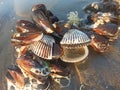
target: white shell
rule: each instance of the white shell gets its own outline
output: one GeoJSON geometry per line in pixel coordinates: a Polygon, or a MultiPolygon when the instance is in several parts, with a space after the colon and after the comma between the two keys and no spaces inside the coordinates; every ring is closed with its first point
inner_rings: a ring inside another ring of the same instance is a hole
{"type": "Polygon", "coordinates": [[[86,45],[90,43],[90,38],[83,32],[76,29],[72,29],[70,30],[67,31],[69,32],[65,33],[65,36],[64,34],[63,38],[60,43],[60,44],[65,46],[70,45],[86,45]]]}
{"type": "Polygon", "coordinates": [[[42,58],[47,59],[52,59],[52,53],[53,43],[55,43],[54,37],[53,39],[51,36],[46,35],[45,34],[41,40],[34,43],[30,45],[30,49],[33,53],[42,58]]]}

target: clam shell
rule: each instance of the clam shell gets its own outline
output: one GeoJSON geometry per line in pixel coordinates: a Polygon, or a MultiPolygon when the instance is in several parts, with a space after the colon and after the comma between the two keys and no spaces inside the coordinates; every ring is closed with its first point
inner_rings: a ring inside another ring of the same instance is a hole
{"type": "Polygon", "coordinates": [[[85,46],[89,44],[90,42],[90,38],[83,32],[76,29],[72,29],[70,30],[66,33],[65,34],[63,37],[63,38],[60,43],[62,46],[69,47],[81,46],[85,46]]]}
{"type": "Polygon", "coordinates": [[[52,52],[53,45],[55,42],[54,38],[50,37],[52,36],[44,35],[42,39],[41,40],[34,43],[30,45],[30,49],[33,53],[42,58],[47,59],[52,59],[52,54],[53,50],[52,52]]]}

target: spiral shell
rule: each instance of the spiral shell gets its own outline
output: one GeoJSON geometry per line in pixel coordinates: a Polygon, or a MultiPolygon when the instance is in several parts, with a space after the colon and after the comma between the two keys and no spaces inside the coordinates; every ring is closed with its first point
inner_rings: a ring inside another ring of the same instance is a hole
{"type": "Polygon", "coordinates": [[[77,46],[84,46],[85,44],[85,46],[89,44],[90,42],[90,38],[84,33],[76,29],[72,29],[70,30],[66,33],[65,34],[63,38],[60,43],[62,46],[69,47],[74,46],[72,47],[77,46]]]}
{"type": "Polygon", "coordinates": [[[34,43],[30,45],[30,49],[33,53],[42,58],[47,59],[52,59],[52,51],[53,45],[55,42],[54,38],[50,37],[52,36],[44,35],[42,39],[41,40],[34,43]]]}

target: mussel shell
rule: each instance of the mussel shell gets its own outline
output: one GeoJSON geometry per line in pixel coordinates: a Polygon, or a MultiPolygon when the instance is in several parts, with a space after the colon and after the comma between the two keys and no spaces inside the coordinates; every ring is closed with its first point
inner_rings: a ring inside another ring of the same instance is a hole
{"type": "Polygon", "coordinates": [[[11,43],[16,46],[18,45],[22,45],[22,46],[31,44],[37,41],[41,40],[42,36],[43,38],[43,33],[41,32],[36,32],[32,33],[31,32],[27,33],[16,33],[12,35],[11,39],[11,43]]]}
{"type": "Polygon", "coordinates": [[[32,12],[32,18],[33,20],[39,28],[43,28],[43,30],[44,32],[49,34],[54,32],[54,26],[53,28],[51,21],[50,23],[47,17],[46,17],[44,13],[40,11],[38,12],[39,11],[36,11],[32,12]]]}
{"type": "Polygon", "coordinates": [[[50,72],[46,63],[40,59],[38,59],[32,60],[31,58],[21,57],[17,59],[17,63],[20,68],[28,74],[28,76],[31,76],[38,79],[38,80],[45,81],[42,79],[47,79],[45,78],[41,78],[39,77],[44,77],[48,76],[50,72]]]}
{"type": "Polygon", "coordinates": [[[23,88],[25,85],[25,79],[19,67],[15,65],[10,65],[7,70],[6,78],[9,82],[7,83],[12,83],[14,85],[19,88],[23,88]]]}
{"type": "Polygon", "coordinates": [[[96,13],[100,11],[101,11],[101,10],[103,6],[103,4],[99,2],[95,2],[91,3],[85,6],[83,9],[86,13],[96,13]]]}
{"type": "Polygon", "coordinates": [[[60,43],[61,45],[67,47],[65,48],[69,47],[67,48],[72,47],[73,47],[73,48],[77,46],[85,46],[89,44],[90,42],[90,38],[83,32],[76,29],[70,29],[72,30],[67,30],[69,31],[65,33],[63,37],[63,38],[60,43]]]}
{"type": "Polygon", "coordinates": [[[21,33],[32,32],[39,31],[37,27],[35,26],[36,25],[31,22],[26,20],[21,20],[16,23],[16,28],[17,32],[21,33]]]}
{"type": "Polygon", "coordinates": [[[34,5],[32,8],[33,13],[35,11],[43,11],[41,12],[46,13],[47,9],[45,5],[43,4],[36,4],[38,5],[34,5]]]}
{"type": "Polygon", "coordinates": [[[53,50],[52,52],[53,48],[53,44],[55,43],[54,37],[53,39],[51,36],[46,35],[45,34],[41,40],[30,45],[30,49],[33,53],[42,58],[47,59],[52,59],[52,54],[53,50]]]}
{"type": "Polygon", "coordinates": [[[96,31],[95,32],[101,35],[108,36],[109,37],[113,37],[117,35],[119,31],[118,29],[118,25],[111,23],[105,23],[107,24],[100,25],[92,30],[96,31]]]}
{"type": "Polygon", "coordinates": [[[95,51],[99,52],[103,52],[107,51],[109,47],[109,43],[108,39],[107,39],[104,37],[98,34],[94,34],[94,36],[92,38],[91,45],[95,51]]]}

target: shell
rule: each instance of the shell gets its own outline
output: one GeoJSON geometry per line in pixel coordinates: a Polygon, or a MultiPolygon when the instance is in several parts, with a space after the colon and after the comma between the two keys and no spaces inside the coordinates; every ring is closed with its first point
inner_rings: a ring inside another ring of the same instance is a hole
{"type": "Polygon", "coordinates": [[[50,72],[46,63],[47,62],[42,61],[44,60],[38,59],[32,60],[31,58],[21,57],[17,59],[17,63],[20,68],[23,72],[28,73],[25,75],[28,75],[28,77],[36,78],[41,81],[42,81],[47,78],[44,77],[47,76],[51,73],[50,72]],[[41,77],[43,78],[40,78],[41,77]]]}
{"type": "Polygon", "coordinates": [[[32,32],[39,31],[37,27],[35,26],[36,25],[31,22],[26,20],[21,20],[16,23],[16,28],[17,32],[21,33],[32,32]]]}
{"type": "Polygon", "coordinates": [[[119,33],[119,29],[118,25],[111,23],[105,23],[107,24],[100,25],[92,30],[96,31],[95,32],[101,35],[108,37],[108,38],[117,39],[119,33]]]}
{"type": "Polygon", "coordinates": [[[33,53],[42,58],[47,59],[52,59],[52,54],[53,50],[52,52],[53,46],[53,45],[55,42],[54,38],[50,37],[52,36],[44,35],[42,39],[41,40],[30,45],[30,49],[33,53]]]}
{"type": "Polygon", "coordinates": [[[42,36],[43,38],[43,33],[41,32],[36,32],[32,33],[30,32],[28,33],[14,33],[11,38],[11,43],[15,46],[20,45],[25,46],[23,45],[28,45],[34,42],[41,40],[42,36]]]}
{"type": "Polygon", "coordinates": [[[37,12],[39,11],[33,11],[32,14],[32,18],[33,20],[39,28],[43,28],[43,30],[45,33],[49,33],[49,34],[54,32],[54,26],[53,28],[51,21],[50,23],[48,19],[42,11],[37,12]]]}
{"type": "Polygon", "coordinates": [[[67,47],[70,48],[68,47],[81,46],[85,46],[89,44],[90,42],[90,38],[83,32],[76,29],[72,29],[65,33],[64,37],[63,35],[63,38],[60,42],[61,45],[66,47],[67,49],[67,47]]]}
{"type": "Polygon", "coordinates": [[[35,11],[41,11],[45,14],[47,11],[47,9],[45,5],[43,4],[36,4],[38,5],[34,5],[32,8],[33,13],[35,11]]]}
{"type": "Polygon", "coordinates": [[[10,89],[9,88],[13,87],[19,89],[23,89],[25,86],[25,79],[20,69],[21,68],[19,68],[15,65],[10,65],[7,70],[6,79],[7,79],[8,89],[8,90],[12,90],[10,89]],[[19,78],[19,79],[18,80],[18,78],[19,78]]]}
{"type": "Polygon", "coordinates": [[[91,45],[95,51],[99,52],[103,52],[107,51],[109,47],[109,43],[108,39],[107,39],[104,37],[98,34],[94,34],[92,37],[91,45]]]}
{"type": "Polygon", "coordinates": [[[72,29],[70,30],[66,33],[65,34],[63,37],[63,38],[60,43],[62,47],[63,51],[63,55],[62,55],[61,59],[65,62],[73,63],[82,61],[88,56],[89,52],[87,45],[89,44],[91,40],[90,39],[86,34],[82,32],[77,30],[78,29],[72,29]]]}
{"type": "Polygon", "coordinates": [[[105,12],[106,13],[100,12],[93,14],[92,16],[91,14],[91,19],[94,23],[98,23],[102,24],[111,22],[117,24],[118,24],[118,18],[110,13],[108,11],[107,13],[105,12]]]}

